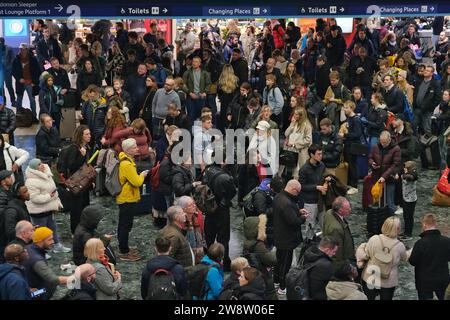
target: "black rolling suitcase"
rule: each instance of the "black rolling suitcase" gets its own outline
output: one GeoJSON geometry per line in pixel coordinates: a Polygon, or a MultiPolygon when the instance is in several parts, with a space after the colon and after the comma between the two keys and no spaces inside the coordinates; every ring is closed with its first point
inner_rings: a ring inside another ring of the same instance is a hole
{"type": "Polygon", "coordinates": [[[22,128],[23,127],[31,127],[32,125],[33,119],[33,115],[31,110],[20,107],[18,107],[16,113],[16,127],[22,128]]]}
{"type": "Polygon", "coordinates": [[[367,218],[367,228],[368,238],[373,237],[371,236],[381,234],[381,229],[384,222],[387,218],[391,216],[390,210],[386,203],[386,184],[383,187],[383,196],[378,205],[371,205],[366,208],[367,218]],[[384,202],[384,206],[380,206],[382,202],[384,202]]]}
{"type": "Polygon", "coordinates": [[[422,166],[422,168],[429,169],[440,169],[441,159],[439,150],[438,137],[434,135],[426,134],[421,135],[419,140],[422,150],[420,155],[422,166]]]}

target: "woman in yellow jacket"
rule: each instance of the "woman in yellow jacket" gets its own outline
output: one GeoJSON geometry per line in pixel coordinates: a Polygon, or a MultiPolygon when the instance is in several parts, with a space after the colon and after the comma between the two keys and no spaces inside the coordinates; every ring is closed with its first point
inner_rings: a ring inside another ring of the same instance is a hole
{"type": "Polygon", "coordinates": [[[118,237],[120,254],[119,253],[119,258],[124,261],[137,261],[141,259],[138,250],[130,250],[128,244],[129,232],[132,230],[134,214],[136,210],[137,203],[139,202],[141,197],[139,188],[142,186],[149,171],[145,171],[138,175],[134,158],[139,152],[136,141],[135,139],[131,138],[123,141],[122,144],[122,150],[124,151],[119,154],[119,159],[120,163],[119,168],[119,181],[122,186],[122,190],[116,198],[116,201],[119,207],[118,237]]]}

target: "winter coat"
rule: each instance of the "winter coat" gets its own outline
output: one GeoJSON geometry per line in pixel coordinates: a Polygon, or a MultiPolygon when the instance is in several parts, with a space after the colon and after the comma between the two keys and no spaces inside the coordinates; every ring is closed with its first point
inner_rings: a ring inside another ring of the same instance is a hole
{"type": "Polygon", "coordinates": [[[36,140],[36,157],[40,159],[44,162],[47,163],[53,160],[56,160],[59,154],[61,148],[61,144],[60,137],[58,130],[54,127],[50,128],[49,130],[43,126],[41,127],[36,135],[35,142],[36,140]]]}
{"type": "Polygon", "coordinates": [[[4,210],[1,214],[0,221],[3,220],[0,224],[4,229],[0,231],[6,236],[7,242],[14,240],[16,236],[16,232],[15,227],[18,222],[24,220],[30,221],[30,216],[27,207],[23,201],[19,199],[13,198],[8,203],[4,210]]]}
{"type": "Polygon", "coordinates": [[[429,291],[439,289],[445,289],[450,282],[450,279],[448,263],[450,260],[450,240],[448,237],[442,236],[440,230],[427,230],[420,235],[421,239],[416,242],[411,253],[409,260],[410,264],[415,267],[415,281],[417,290],[429,291]]]}
{"type": "Polygon", "coordinates": [[[152,70],[151,69],[148,73],[150,77],[151,76],[155,77],[158,88],[162,88],[164,85],[168,74],[167,73],[165,68],[160,64],[156,64],[156,69],[152,70]]]}
{"type": "MultiPolygon", "coordinates": [[[[211,84],[211,81],[209,73],[205,71],[200,69],[199,94],[200,93],[209,93],[210,88],[211,84]]],[[[195,85],[194,76],[194,72],[192,68],[184,73],[183,78],[187,91],[186,93],[195,93],[194,90],[195,85]]]]}
{"type": "Polygon", "coordinates": [[[143,106],[145,101],[147,88],[145,84],[146,76],[141,76],[134,74],[128,77],[124,85],[124,89],[130,96],[130,100],[126,100],[131,104],[129,105],[127,104],[131,114],[138,115],[139,109],[143,106]]]}
{"type": "Polygon", "coordinates": [[[193,179],[192,172],[188,169],[180,165],[175,165],[172,169],[172,189],[175,197],[187,196],[191,196],[193,189],[193,179]]]}
{"type": "Polygon", "coordinates": [[[246,164],[239,167],[238,176],[238,201],[241,202],[245,196],[249,193],[254,189],[259,186],[260,183],[256,166],[253,164],[246,164]]]}
{"type": "Polygon", "coordinates": [[[143,133],[139,134],[135,134],[133,127],[128,127],[117,132],[112,135],[111,144],[117,144],[121,146],[122,141],[131,138],[135,139],[139,150],[139,155],[140,159],[144,159],[148,158],[150,154],[149,149],[152,142],[152,138],[150,134],[150,131],[146,128],[143,133]]]}
{"type": "Polygon", "coordinates": [[[253,97],[252,93],[244,97],[239,94],[236,94],[228,105],[227,111],[227,115],[232,115],[231,124],[227,127],[231,129],[236,129],[243,128],[245,124],[245,120],[249,112],[248,107],[247,109],[248,101],[253,97]]]}
{"type": "MultiPolygon", "coordinates": [[[[13,62],[12,73],[16,81],[16,92],[23,92],[24,88],[24,84],[20,83],[20,79],[23,79],[23,68],[21,60],[19,55],[17,55],[13,62]]],[[[40,68],[38,62],[33,53],[29,51],[28,55],[30,66],[31,81],[33,86],[39,86],[39,78],[41,73],[40,68]]],[[[33,94],[35,95],[38,93],[36,92],[33,94]]]]}
{"type": "Polygon", "coordinates": [[[352,143],[361,143],[362,138],[364,133],[363,130],[363,126],[361,120],[357,115],[351,117],[347,117],[348,131],[348,132],[344,137],[344,145],[345,149],[350,147],[352,143]]]}
{"type": "Polygon", "coordinates": [[[309,272],[309,294],[311,300],[327,300],[327,296],[325,288],[330,280],[332,279],[334,272],[332,261],[332,259],[323,252],[316,246],[312,246],[305,251],[304,260],[304,265],[314,265],[309,272]]]}
{"type": "MultiPolygon", "coordinates": [[[[222,290],[222,286],[224,277],[223,267],[215,261],[214,261],[206,255],[205,255],[201,262],[206,265],[213,266],[209,270],[207,274],[206,279],[205,290],[207,293],[205,300],[217,300],[222,290]]],[[[193,296],[193,300],[198,300],[198,297],[193,296]]]]}
{"type": "Polygon", "coordinates": [[[354,241],[347,220],[344,218],[343,220],[336,212],[335,214],[331,208],[326,213],[324,217],[323,232],[322,236],[329,236],[336,240],[338,244],[338,249],[335,256],[332,258],[333,262],[334,270],[342,270],[343,266],[350,261],[355,261],[355,254],[354,241]]]}
{"type": "Polygon", "coordinates": [[[246,218],[244,221],[244,226],[243,226],[245,238],[243,246],[243,252],[255,253],[257,257],[259,262],[265,267],[270,268],[276,266],[276,259],[275,252],[269,250],[265,244],[267,219],[266,215],[262,214],[262,215],[251,217],[246,218]]]}
{"type": "Polygon", "coordinates": [[[96,276],[94,282],[96,289],[96,300],[118,300],[118,291],[122,288],[122,284],[121,280],[115,280],[114,276],[111,272],[106,266],[101,263],[97,261],[91,261],[89,260],[86,262],[92,264],[96,271],[96,276]]]}
{"type": "Polygon", "coordinates": [[[94,238],[100,238],[99,234],[95,231],[99,223],[103,216],[102,211],[97,207],[92,206],[88,206],[81,212],[80,222],[76,228],[73,239],[73,260],[76,265],[80,265],[86,263],[86,258],[84,255],[84,250],[85,244],[89,239],[94,238]]]}
{"type": "Polygon", "coordinates": [[[119,141],[116,141],[114,144],[110,141],[113,141],[113,137],[122,130],[126,128],[121,126],[119,127],[105,127],[105,131],[103,137],[104,138],[106,139],[105,144],[102,145],[105,147],[112,148],[118,152],[118,153],[122,152],[122,149],[120,145],[119,141]]]}
{"type": "Polygon", "coordinates": [[[62,62],[62,58],[63,58],[60,47],[57,40],[53,38],[51,38],[47,41],[51,44],[50,45],[43,39],[37,43],[37,47],[36,49],[37,53],[37,57],[40,64],[43,65],[45,60],[49,62],[52,57],[56,57],[59,61],[61,64],[62,62]]]}
{"type": "Polygon", "coordinates": [[[328,300],[367,300],[367,296],[362,292],[361,285],[357,283],[349,281],[330,281],[327,286],[326,289],[328,300]]]}
{"type": "Polygon", "coordinates": [[[294,250],[303,240],[301,230],[301,225],[305,223],[306,219],[300,215],[296,197],[283,190],[275,196],[273,203],[274,227],[274,243],[278,250],[294,250]]]}
{"type": "Polygon", "coordinates": [[[166,225],[159,233],[160,236],[166,238],[170,240],[172,245],[172,249],[170,255],[172,257],[179,262],[185,268],[194,265],[193,257],[193,253],[189,243],[183,234],[179,226],[178,226],[173,223],[172,224],[166,225]]]}
{"type": "Polygon", "coordinates": [[[263,104],[266,105],[266,104],[270,106],[272,110],[273,114],[278,115],[281,113],[284,105],[284,98],[280,88],[279,88],[275,86],[271,88],[265,87],[263,93],[263,104]]]}
{"type": "Polygon", "coordinates": [[[351,99],[351,93],[349,89],[344,85],[340,82],[335,86],[329,86],[325,94],[324,102],[328,104],[330,98],[334,98],[335,99],[339,101],[335,101],[336,104],[341,105],[346,101],[351,99]]]}
{"type": "Polygon", "coordinates": [[[325,167],[324,163],[320,162],[314,165],[309,161],[307,161],[304,166],[300,169],[299,174],[299,181],[302,186],[302,193],[304,202],[308,204],[318,204],[319,192],[316,187],[322,184],[323,174],[324,176],[325,167]]]}
{"type": "Polygon", "coordinates": [[[60,107],[64,104],[63,98],[61,94],[61,87],[53,85],[51,90],[43,79],[40,84],[39,101],[40,110],[40,114],[45,113],[51,115],[56,114],[60,114],[60,107]]]}
{"type": "Polygon", "coordinates": [[[45,172],[40,172],[42,171],[32,169],[29,166],[25,172],[26,178],[25,184],[30,192],[30,200],[26,202],[27,207],[29,212],[32,216],[36,214],[57,211],[62,208],[62,204],[58,196],[57,188],[53,179],[53,175],[48,165],[45,165],[45,172]],[[53,196],[51,194],[55,192],[53,196]]]}
{"type": "Polygon", "coordinates": [[[245,82],[248,82],[248,64],[246,60],[242,58],[239,59],[231,62],[231,66],[233,67],[234,73],[238,78],[239,80],[238,84],[241,85],[245,82]]]}
{"type": "Polygon", "coordinates": [[[441,112],[438,116],[437,118],[441,125],[441,133],[442,135],[445,131],[450,125],[450,102],[446,102],[442,101],[439,105],[439,109],[441,112]]]}
{"type": "Polygon", "coordinates": [[[268,70],[264,66],[261,70],[259,78],[259,92],[263,92],[266,86],[266,75],[271,74],[275,76],[276,78],[276,86],[280,88],[283,86],[283,77],[279,69],[275,67],[273,68],[272,72],[268,72],[268,70]]]}
{"type": "Polygon", "coordinates": [[[343,149],[343,143],[341,138],[337,134],[333,128],[333,132],[329,135],[325,135],[321,133],[319,137],[318,145],[322,147],[323,154],[322,161],[326,168],[335,168],[339,165],[343,149]]]}
{"type": "Polygon", "coordinates": [[[171,161],[170,157],[170,153],[165,159],[164,157],[160,164],[160,184],[157,190],[159,192],[165,196],[171,196],[173,192],[172,185],[174,173],[173,168],[174,170],[175,164],[171,161]]]}
{"type": "Polygon", "coordinates": [[[368,137],[379,137],[380,133],[385,130],[385,126],[387,118],[387,110],[386,105],[383,104],[375,107],[374,106],[370,107],[367,118],[368,137]]]}
{"type": "Polygon", "coordinates": [[[378,68],[376,60],[368,55],[364,60],[359,56],[355,56],[351,58],[349,68],[351,83],[353,84],[352,87],[355,86],[370,88],[372,84],[372,79],[374,74],[378,68]],[[365,70],[359,74],[356,72],[358,68],[362,68],[365,70]]]}
{"type": "Polygon", "coordinates": [[[401,261],[407,261],[407,255],[405,245],[397,239],[390,238],[382,234],[372,236],[367,243],[364,250],[358,250],[356,257],[358,261],[367,261],[367,264],[362,273],[362,279],[367,283],[369,283],[372,276],[372,271],[370,266],[375,266],[377,265],[371,261],[377,253],[382,253],[383,249],[382,242],[385,248],[392,248],[390,251],[393,257],[389,278],[385,279],[380,276],[380,288],[393,288],[398,286],[398,278],[399,280],[398,268],[401,261]]]}
{"type": "Polygon", "coordinates": [[[432,77],[428,88],[421,104],[417,104],[417,97],[419,90],[420,86],[424,80],[415,85],[414,95],[414,99],[413,110],[420,110],[423,112],[432,112],[441,101],[442,96],[439,82],[432,77]]]}
{"type": "Polygon", "coordinates": [[[14,131],[16,127],[16,118],[15,114],[13,110],[5,107],[2,109],[0,109],[0,132],[3,133],[12,134],[14,131]]]}
{"type": "Polygon", "coordinates": [[[69,148],[65,151],[67,152],[67,158],[68,160],[65,164],[64,162],[60,172],[63,172],[65,178],[69,178],[72,175],[82,167],[84,163],[87,163],[91,153],[91,151],[88,146],[86,146],[87,152],[85,156],[82,155],[80,151],[80,145],[72,144],[65,148],[69,148]]]}
{"type": "Polygon", "coordinates": [[[185,114],[180,112],[178,116],[174,117],[169,116],[168,114],[165,119],[164,125],[170,126],[173,125],[177,126],[177,128],[182,129],[184,129],[190,132],[191,132],[192,128],[192,125],[189,117],[185,114]]]}
{"type": "MultiPolygon", "coordinates": [[[[4,157],[6,168],[6,170],[12,170],[12,166],[14,163],[18,165],[17,166],[21,167],[22,166],[26,163],[29,158],[29,152],[22,149],[16,147],[5,142],[5,144],[3,150],[4,157]]],[[[12,174],[13,181],[14,183],[15,179],[14,174],[13,176],[12,174]]]]}
{"type": "Polygon", "coordinates": [[[284,150],[292,151],[298,153],[298,160],[297,167],[296,171],[298,172],[309,159],[308,149],[312,143],[312,127],[308,120],[304,124],[303,128],[299,127],[296,123],[291,122],[290,126],[286,129],[285,134],[286,139],[289,145],[294,145],[294,147],[289,147],[286,145],[284,146],[284,150]]]}
{"type": "Polygon", "coordinates": [[[401,163],[404,164],[405,162],[415,160],[415,143],[413,139],[413,131],[409,123],[405,122],[403,130],[398,134],[394,129],[391,133],[392,138],[395,143],[400,147],[401,151],[401,163]]]}
{"type": "Polygon", "coordinates": [[[87,71],[83,69],[79,72],[77,79],[77,84],[76,82],[78,92],[81,93],[89,87],[89,85],[96,85],[97,87],[101,87],[102,85],[102,79],[99,73],[96,69],[94,69],[90,72],[87,71]]]}
{"type": "Polygon", "coordinates": [[[119,159],[120,163],[119,168],[119,181],[122,186],[121,192],[117,195],[116,200],[117,204],[132,203],[136,203],[140,201],[141,197],[139,188],[143,185],[145,179],[143,175],[138,175],[134,159],[130,158],[126,153],[122,152],[119,155],[119,159]]]}
{"type": "MultiPolygon", "coordinates": [[[[387,91],[383,88],[381,91],[383,98],[384,101],[387,107],[387,110],[395,114],[402,114],[404,110],[403,97],[403,92],[394,85],[392,88],[387,91]]],[[[437,104],[433,107],[434,108],[437,104]]]]}
{"type": "Polygon", "coordinates": [[[186,278],[185,271],[182,265],[177,261],[171,257],[167,256],[161,255],[154,257],[148,261],[145,268],[142,273],[141,282],[141,296],[144,301],[147,297],[149,284],[150,284],[150,277],[156,270],[161,269],[169,270],[172,274],[175,282],[177,292],[180,297],[182,297],[186,294],[187,288],[186,278]]]}
{"type": "Polygon", "coordinates": [[[108,108],[105,98],[101,98],[99,101],[95,101],[95,106],[91,101],[87,101],[83,104],[82,108],[81,113],[83,117],[82,124],[88,125],[94,138],[98,140],[103,136],[105,129],[105,123],[106,115],[108,108]]]}
{"type": "Polygon", "coordinates": [[[345,40],[341,34],[338,34],[335,38],[330,34],[326,36],[326,43],[329,43],[333,46],[330,48],[326,47],[326,55],[328,62],[331,66],[341,66],[344,61],[344,55],[346,48],[346,44],[345,40]]]}
{"type": "Polygon", "coordinates": [[[234,290],[233,294],[237,297],[239,301],[256,300],[266,300],[266,295],[265,293],[266,289],[265,282],[262,276],[259,276],[252,281],[243,286],[240,286],[234,290]]]}
{"type": "Polygon", "coordinates": [[[24,268],[21,266],[8,263],[0,264],[0,300],[6,301],[7,300],[31,300],[30,288],[26,279],[24,268]]]}
{"type": "Polygon", "coordinates": [[[51,68],[47,70],[53,77],[54,79],[54,85],[55,85],[67,90],[71,88],[70,82],[67,71],[64,69],[60,67],[58,70],[51,68]]]}
{"type": "Polygon", "coordinates": [[[320,99],[324,99],[327,90],[330,85],[329,77],[330,71],[330,66],[327,62],[322,66],[316,66],[315,73],[315,78],[316,92],[318,96],[320,99]]]}
{"type": "Polygon", "coordinates": [[[399,146],[392,141],[387,148],[383,148],[380,143],[372,147],[369,157],[368,163],[371,168],[373,163],[376,163],[381,168],[377,169],[373,169],[372,173],[377,180],[382,176],[388,183],[393,181],[393,177],[398,173],[399,173],[401,161],[401,151],[399,146]]]}
{"type": "Polygon", "coordinates": [[[219,207],[226,208],[230,208],[232,205],[231,201],[236,194],[236,187],[232,176],[226,169],[213,165],[206,167],[204,176],[202,182],[208,184],[214,195],[217,203],[219,207]]]}

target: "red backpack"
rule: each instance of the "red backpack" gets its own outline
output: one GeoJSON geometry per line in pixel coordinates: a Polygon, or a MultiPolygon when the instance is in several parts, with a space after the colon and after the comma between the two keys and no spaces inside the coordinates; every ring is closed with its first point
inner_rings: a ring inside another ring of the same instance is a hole
{"type": "MultiPolygon", "coordinates": [[[[158,190],[158,189],[160,185],[160,165],[162,161],[160,161],[151,169],[150,174],[151,172],[151,182],[152,190],[158,190]]],[[[165,155],[162,160],[167,159],[169,158],[165,155]]]]}

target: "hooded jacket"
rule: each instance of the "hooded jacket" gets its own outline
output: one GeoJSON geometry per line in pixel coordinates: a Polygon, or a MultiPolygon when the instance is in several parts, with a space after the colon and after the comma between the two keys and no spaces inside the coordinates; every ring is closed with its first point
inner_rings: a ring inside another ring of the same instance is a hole
{"type": "Polygon", "coordinates": [[[59,198],[55,183],[53,179],[53,175],[48,165],[45,164],[45,172],[40,172],[42,171],[31,169],[29,166],[25,172],[26,178],[25,186],[26,185],[30,194],[30,200],[26,202],[27,208],[31,215],[56,211],[63,207],[59,198]],[[56,193],[52,196],[53,191],[56,193]]]}
{"type": "Polygon", "coordinates": [[[26,280],[24,268],[18,265],[8,264],[10,263],[5,263],[0,265],[0,300],[31,300],[30,289],[26,280]]]}
{"type": "Polygon", "coordinates": [[[341,156],[343,149],[343,142],[341,138],[337,134],[333,126],[333,130],[331,134],[327,135],[320,133],[318,144],[322,147],[323,154],[322,161],[326,168],[335,168],[339,165],[341,156]]]}
{"type": "MultiPolygon", "coordinates": [[[[215,261],[214,261],[205,254],[201,262],[206,265],[213,266],[209,270],[206,277],[205,291],[207,292],[206,299],[204,300],[217,300],[222,291],[222,285],[224,280],[224,276],[223,267],[215,261]]],[[[193,297],[193,300],[198,300],[198,297],[193,297]]]]}
{"type": "Polygon", "coordinates": [[[30,221],[30,217],[27,208],[25,204],[21,199],[14,198],[9,201],[7,206],[1,214],[0,221],[3,220],[3,224],[0,222],[0,226],[3,226],[3,230],[0,231],[6,235],[8,242],[14,240],[16,236],[16,232],[15,230],[16,224],[20,221],[25,220],[30,221]]]}
{"type": "Polygon", "coordinates": [[[310,298],[313,300],[327,300],[327,295],[325,289],[328,283],[331,279],[333,277],[334,271],[331,258],[328,256],[317,247],[312,245],[305,253],[304,260],[305,265],[309,265],[314,264],[314,267],[311,268],[309,272],[310,298]]]}
{"type": "Polygon", "coordinates": [[[394,85],[391,89],[387,90],[383,88],[381,91],[384,100],[387,107],[387,110],[395,114],[399,114],[403,113],[404,109],[403,102],[403,92],[398,88],[394,85]]]}
{"type": "Polygon", "coordinates": [[[90,239],[95,237],[99,237],[99,234],[95,231],[99,223],[103,216],[102,211],[99,207],[92,206],[88,206],[83,210],[81,215],[80,222],[75,230],[73,241],[73,260],[76,265],[80,265],[86,262],[86,257],[84,257],[84,247],[86,242],[90,239]]]}
{"type": "Polygon", "coordinates": [[[59,154],[59,151],[61,147],[60,136],[57,129],[53,127],[49,130],[43,126],[41,127],[36,135],[35,142],[36,140],[36,157],[47,163],[51,160],[56,160],[59,154]]]}
{"type": "Polygon", "coordinates": [[[247,284],[243,286],[238,287],[234,292],[234,293],[240,301],[243,300],[243,301],[248,300],[264,300],[266,299],[265,290],[265,284],[264,280],[261,275],[252,281],[247,284]]]}
{"type": "Polygon", "coordinates": [[[141,197],[139,188],[143,185],[145,179],[143,175],[138,175],[136,167],[134,160],[122,151],[119,155],[119,181],[122,186],[122,190],[116,198],[116,202],[119,204],[128,203],[136,203],[140,201],[141,197]]]}
{"type": "Polygon", "coordinates": [[[175,197],[180,197],[185,195],[187,196],[191,196],[193,189],[193,184],[192,186],[193,181],[192,172],[188,169],[180,165],[175,165],[172,170],[173,175],[172,178],[172,189],[175,197]]]}
{"type": "Polygon", "coordinates": [[[45,113],[51,115],[60,113],[60,107],[63,103],[63,98],[61,94],[61,86],[52,85],[53,93],[47,84],[47,79],[48,81],[49,76],[41,76],[39,87],[40,87],[39,98],[40,113],[45,113]]]}
{"type": "Polygon", "coordinates": [[[158,269],[163,269],[168,270],[172,273],[175,283],[177,292],[180,297],[183,297],[186,293],[187,289],[187,285],[185,272],[183,267],[178,261],[171,257],[162,255],[159,255],[149,260],[142,274],[141,281],[141,296],[144,301],[147,297],[148,289],[150,282],[150,278],[153,273],[158,269]]]}
{"type": "Polygon", "coordinates": [[[82,123],[88,125],[95,139],[99,139],[103,136],[105,129],[105,120],[108,107],[104,98],[102,98],[98,101],[95,101],[95,107],[91,101],[86,101],[83,105],[81,110],[83,118],[82,123]]]}
{"type": "Polygon", "coordinates": [[[326,293],[329,300],[367,300],[367,296],[361,291],[361,286],[357,283],[349,281],[330,281],[326,287],[326,293]]]}
{"type": "Polygon", "coordinates": [[[382,104],[380,105],[375,107],[375,106],[370,107],[367,118],[367,122],[368,134],[371,137],[379,137],[380,133],[384,130],[385,130],[385,126],[387,118],[387,109],[386,105],[382,104]]]}
{"type": "Polygon", "coordinates": [[[263,266],[271,268],[276,265],[276,259],[275,252],[269,250],[265,244],[266,236],[266,232],[267,218],[265,214],[262,214],[256,217],[249,217],[244,220],[244,226],[243,226],[245,238],[243,248],[244,252],[255,253],[258,259],[263,266]]]}

